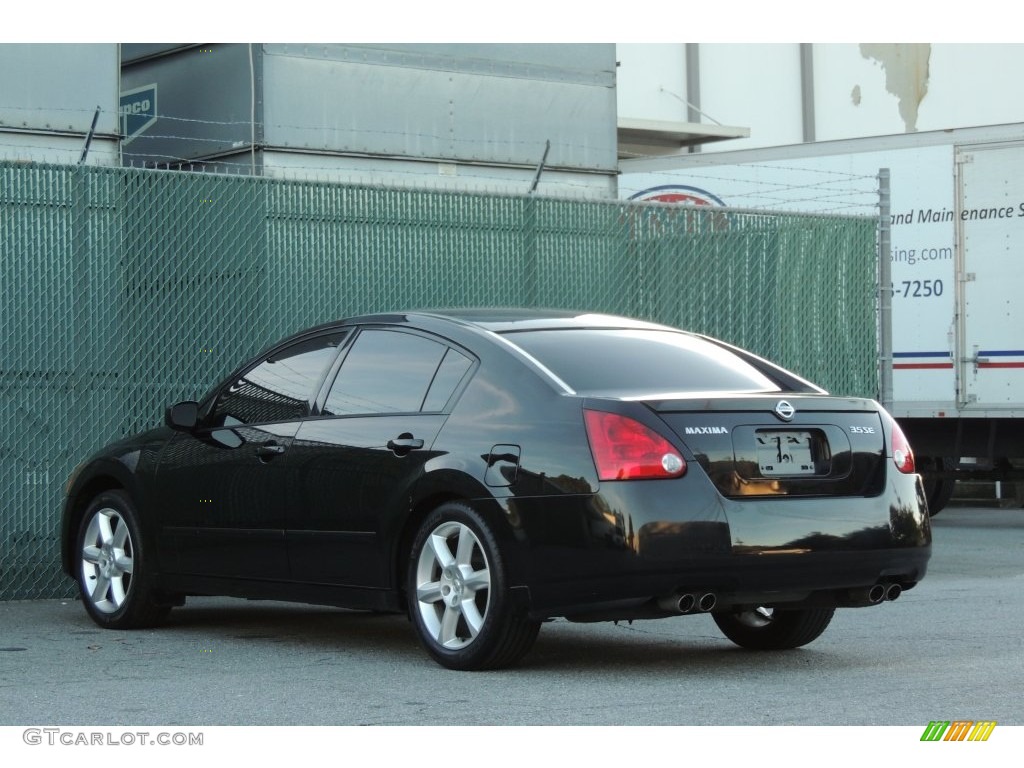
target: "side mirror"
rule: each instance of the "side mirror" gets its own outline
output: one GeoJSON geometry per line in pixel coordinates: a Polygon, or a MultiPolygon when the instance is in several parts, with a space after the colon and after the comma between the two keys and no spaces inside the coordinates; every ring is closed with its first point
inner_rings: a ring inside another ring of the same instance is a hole
{"type": "Polygon", "coordinates": [[[194,401],[183,401],[168,407],[165,413],[165,424],[173,429],[181,431],[190,432],[195,429],[198,424],[199,404],[194,401]]]}

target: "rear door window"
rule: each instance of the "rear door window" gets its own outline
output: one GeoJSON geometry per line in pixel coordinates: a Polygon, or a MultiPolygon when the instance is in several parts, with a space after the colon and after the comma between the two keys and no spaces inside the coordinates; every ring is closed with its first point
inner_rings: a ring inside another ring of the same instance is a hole
{"type": "Polygon", "coordinates": [[[472,359],[449,347],[435,375],[422,407],[423,412],[438,412],[443,411],[454,393],[472,365],[472,359]]]}
{"type": "MultiPolygon", "coordinates": [[[[448,349],[446,345],[419,335],[397,331],[368,328],[360,333],[343,361],[339,372],[327,396],[322,414],[336,416],[393,413],[415,413],[421,410],[448,349]]],[[[433,401],[448,400],[439,389],[433,401]]]]}

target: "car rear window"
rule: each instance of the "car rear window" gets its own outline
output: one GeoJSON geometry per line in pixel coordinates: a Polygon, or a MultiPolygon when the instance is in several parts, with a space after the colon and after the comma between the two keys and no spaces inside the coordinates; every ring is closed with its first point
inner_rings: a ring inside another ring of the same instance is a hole
{"type": "Polygon", "coordinates": [[[731,392],[752,393],[780,391],[780,387],[750,364],[726,349],[691,335],[666,331],[640,330],[560,329],[507,333],[506,338],[546,367],[575,391],[582,394],[617,396],[650,396],[674,394],[731,392]]]}

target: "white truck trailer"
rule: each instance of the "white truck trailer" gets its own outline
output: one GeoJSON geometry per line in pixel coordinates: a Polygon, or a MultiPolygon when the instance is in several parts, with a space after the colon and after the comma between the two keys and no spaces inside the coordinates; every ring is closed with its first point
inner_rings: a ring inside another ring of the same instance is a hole
{"type": "Polygon", "coordinates": [[[740,150],[621,161],[620,197],[784,211],[846,212],[879,216],[879,171],[888,168],[891,193],[890,226],[891,356],[882,353],[879,397],[898,419],[916,452],[934,514],[951,498],[954,479],[1024,480],[1024,124],[740,150]]]}

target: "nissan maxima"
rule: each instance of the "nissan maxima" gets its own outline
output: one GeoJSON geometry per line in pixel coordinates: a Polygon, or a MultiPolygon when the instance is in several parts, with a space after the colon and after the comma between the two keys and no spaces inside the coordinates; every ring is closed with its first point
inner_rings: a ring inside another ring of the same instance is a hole
{"type": "Polygon", "coordinates": [[[891,601],[923,579],[931,549],[930,521],[911,449],[896,422],[875,400],[832,396],[799,376],[746,351],[705,336],[627,318],[573,312],[499,309],[377,314],[333,322],[292,335],[245,363],[198,401],[182,401],[166,409],[163,426],[105,447],[76,468],[68,483],[62,519],[62,569],[78,582],[84,608],[99,626],[118,629],[153,626],[190,595],[228,595],[407,613],[422,646],[439,664],[456,670],[511,666],[529,651],[543,622],[557,616],[580,622],[648,619],[708,613],[726,637],[745,649],[774,650],[802,647],[823,633],[837,608],[874,606],[891,601]]]}

